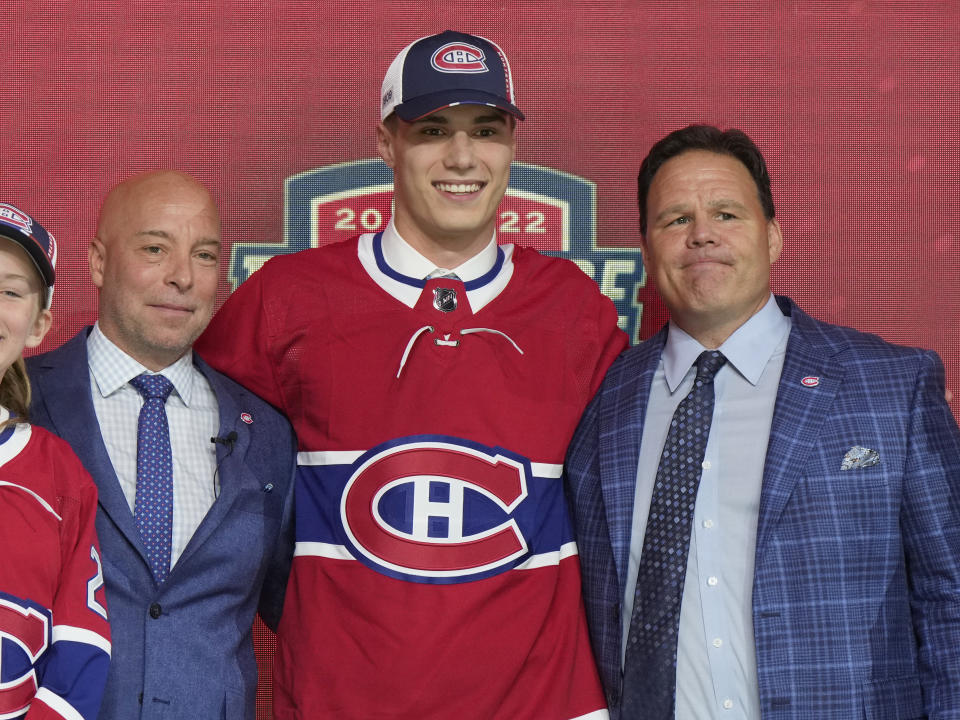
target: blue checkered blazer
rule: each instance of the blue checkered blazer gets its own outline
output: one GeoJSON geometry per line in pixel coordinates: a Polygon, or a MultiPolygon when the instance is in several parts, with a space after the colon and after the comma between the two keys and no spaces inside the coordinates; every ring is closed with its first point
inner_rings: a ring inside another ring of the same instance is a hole
{"type": "MultiPolygon", "coordinates": [[[[960,432],[944,398],[944,368],[935,352],[891,345],[875,336],[813,320],[786,298],[776,299],[792,324],[766,456],[760,507],[753,593],[753,618],[763,719],[960,718],[960,432]],[[878,451],[881,462],[871,467],[841,471],[844,454],[857,444],[878,451]],[[800,383],[804,377],[820,378],[815,388],[800,383]]],[[[623,354],[610,369],[600,390],[587,410],[568,452],[568,489],[575,518],[591,639],[613,717],[617,718],[621,692],[621,604],[625,589],[636,470],[649,390],[667,335],[665,331],[623,354]]]]}

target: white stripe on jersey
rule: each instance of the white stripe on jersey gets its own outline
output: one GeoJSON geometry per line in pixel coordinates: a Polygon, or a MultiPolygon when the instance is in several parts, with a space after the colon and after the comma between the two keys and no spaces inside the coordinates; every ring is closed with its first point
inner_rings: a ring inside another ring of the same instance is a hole
{"type": "Polygon", "coordinates": [[[96,632],[74,626],[60,625],[54,625],[52,629],[52,641],[55,643],[59,641],[68,641],[81,643],[94,646],[105,652],[108,656],[111,655],[111,642],[96,632]]]}
{"type": "Polygon", "coordinates": [[[580,716],[570,719],[573,720],[609,720],[609,714],[608,710],[604,709],[603,710],[599,710],[580,716]]]}
{"type": "Polygon", "coordinates": [[[560,479],[563,473],[563,464],[539,463],[531,462],[531,469],[535,477],[560,479]]]}
{"type": "MultiPolygon", "coordinates": [[[[297,453],[297,465],[304,466],[348,465],[355,462],[366,451],[303,451],[297,453]]],[[[563,468],[562,464],[531,462],[531,469],[535,477],[548,478],[558,478],[562,476],[563,468]]]]}
{"type": "Polygon", "coordinates": [[[364,451],[306,451],[297,453],[297,464],[302,466],[350,465],[365,452],[364,451]]]}
{"type": "MultiPolygon", "coordinates": [[[[320,557],[339,560],[356,560],[344,545],[316,542],[297,542],[295,546],[294,557],[320,557]]],[[[517,570],[526,570],[558,565],[564,559],[578,554],[576,542],[570,542],[565,544],[557,551],[533,555],[513,569],[517,570]]]]}
{"type": "Polygon", "coordinates": [[[345,546],[327,543],[315,542],[297,542],[295,546],[294,556],[309,556],[343,560],[355,560],[345,546]]]}
{"type": "Polygon", "coordinates": [[[558,565],[564,559],[574,556],[578,554],[578,550],[575,542],[568,542],[561,546],[561,548],[557,551],[533,555],[523,562],[515,567],[516,570],[523,570],[534,569],[554,565],[558,565]]]}
{"type": "Polygon", "coordinates": [[[63,698],[55,694],[44,687],[39,687],[33,701],[41,701],[59,715],[66,720],[84,720],[83,716],[71,705],[63,698]]]}
{"type": "Polygon", "coordinates": [[[61,516],[39,495],[35,492],[23,486],[5,481],[0,481],[0,487],[12,487],[24,491],[33,497],[49,512],[56,518],[58,522],[62,522],[61,516]]]}

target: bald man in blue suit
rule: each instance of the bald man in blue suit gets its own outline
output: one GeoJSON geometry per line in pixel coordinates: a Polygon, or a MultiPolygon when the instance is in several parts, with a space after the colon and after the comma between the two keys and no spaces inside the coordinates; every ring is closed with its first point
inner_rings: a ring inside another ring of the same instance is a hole
{"type": "Polygon", "coordinates": [[[265,402],[211,368],[192,352],[192,343],[210,320],[219,276],[220,216],[209,192],[192,177],[175,171],[155,171],[134,176],[115,187],[105,200],[89,254],[91,276],[99,291],[99,321],[56,350],[27,360],[34,391],[30,419],[66,439],[99,486],[97,522],[113,641],[113,655],[99,720],[254,720],[257,670],[251,637],[256,612],[273,628],[280,619],[293,548],[292,506],[295,439],[288,422],[265,402]],[[174,386],[166,402],[172,460],[172,522],[169,575],[158,577],[135,514],[135,493],[142,480],[137,470],[138,417],[143,401],[132,382],[140,374],[165,376],[174,386]]]}
{"type": "Polygon", "coordinates": [[[770,294],[770,267],[783,248],[765,163],[754,143],[740,131],[693,126],[672,133],[655,145],[640,168],[639,195],[645,264],[672,315],[662,332],[619,357],[587,411],[569,449],[567,467],[592,641],[613,717],[649,720],[720,718],[834,719],[871,718],[960,718],[960,432],[944,397],[944,367],[935,352],[891,345],[877,337],[812,319],[788,299],[770,294]],[[672,424],[689,422],[673,413],[694,382],[693,359],[718,350],[726,361],[712,379],[714,401],[706,444],[692,460],[695,494],[688,502],[678,490],[663,505],[658,497],[669,485],[659,459],[672,424]],[[676,614],[665,613],[664,588],[637,587],[667,537],[681,537],[676,614]],[[648,643],[650,626],[671,626],[667,641],[648,643]],[[683,527],[660,531],[663,515],[683,527]],[[657,527],[656,541],[645,543],[645,528],[657,527]]]}

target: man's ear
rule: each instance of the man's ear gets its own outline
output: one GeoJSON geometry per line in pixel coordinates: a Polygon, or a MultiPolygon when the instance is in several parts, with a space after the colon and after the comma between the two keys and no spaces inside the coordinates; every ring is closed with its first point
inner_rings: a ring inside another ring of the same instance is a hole
{"type": "Polygon", "coordinates": [[[88,248],[88,262],[91,278],[96,287],[102,288],[103,284],[105,252],[105,248],[104,244],[100,239],[95,237],[91,241],[88,248]]]}
{"type": "Polygon", "coordinates": [[[376,133],[377,137],[377,147],[378,153],[386,165],[392,169],[395,167],[394,144],[394,136],[392,131],[382,122],[377,125],[376,133]]]}
{"type": "Polygon", "coordinates": [[[783,239],[781,226],[776,219],[771,219],[768,223],[767,229],[768,241],[769,259],[771,265],[779,259],[783,248],[783,239]]]}

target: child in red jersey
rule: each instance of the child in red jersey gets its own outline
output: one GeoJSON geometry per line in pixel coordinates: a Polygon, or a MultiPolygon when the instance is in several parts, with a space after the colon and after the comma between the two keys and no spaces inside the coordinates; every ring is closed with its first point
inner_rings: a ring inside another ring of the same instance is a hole
{"type": "Polygon", "coordinates": [[[96,486],[68,445],[48,432],[25,423],[31,392],[22,357],[23,348],[39,346],[50,326],[56,243],[52,235],[25,213],[10,204],[0,203],[0,484],[0,688],[0,717],[20,720],[76,719],[94,720],[98,712],[109,666],[110,644],[99,550],[95,532],[96,486]]]}

